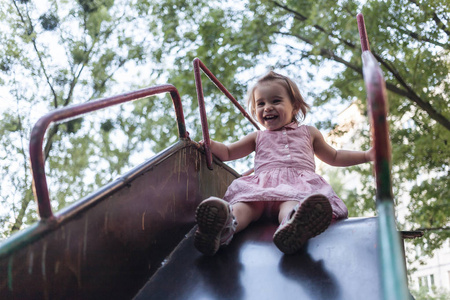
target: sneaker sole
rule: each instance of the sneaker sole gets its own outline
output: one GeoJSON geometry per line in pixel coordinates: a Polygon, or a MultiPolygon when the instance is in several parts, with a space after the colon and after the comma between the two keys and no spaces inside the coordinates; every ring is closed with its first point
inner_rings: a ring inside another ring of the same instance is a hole
{"type": "Polygon", "coordinates": [[[276,246],[285,254],[292,254],[300,250],[309,239],[320,234],[327,229],[331,222],[332,218],[332,207],[327,198],[323,195],[318,194],[308,197],[301,205],[292,218],[284,227],[277,230],[274,235],[273,240],[276,246]]]}
{"type": "Polygon", "coordinates": [[[194,238],[194,246],[201,252],[206,255],[214,255],[218,250],[220,246],[220,236],[229,215],[229,207],[227,202],[217,198],[209,199],[202,202],[198,207],[196,211],[196,219],[198,226],[194,238]]]}

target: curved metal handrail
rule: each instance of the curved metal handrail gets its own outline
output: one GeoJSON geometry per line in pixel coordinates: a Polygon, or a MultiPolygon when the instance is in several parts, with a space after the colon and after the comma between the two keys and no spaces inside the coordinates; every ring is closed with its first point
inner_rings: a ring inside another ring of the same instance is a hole
{"type": "Polygon", "coordinates": [[[368,107],[371,124],[372,137],[375,154],[376,197],[379,220],[378,233],[381,270],[381,280],[383,287],[384,299],[410,299],[407,283],[406,269],[400,236],[396,228],[393,197],[391,183],[391,151],[387,117],[387,96],[385,84],[381,69],[378,64],[377,61],[370,51],[363,14],[357,14],[358,27],[361,41],[363,68],[363,74],[367,93],[368,107]]]}
{"type": "Polygon", "coordinates": [[[193,61],[195,82],[198,100],[202,129],[204,146],[206,155],[207,167],[212,171],[212,154],[210,148],[210,141],[209,132],[204,99],[200,70],[202,70],[207,76],[216,86],[240,111],[255,127],[258,131],[260,128],[256,123],[248,114],[245,110],[238,102],[203,63],[199,58],[195,58],[193,61]]]}
{"type": "Polygon", "coordinates": [[[96,100],[77,105],[66,107],[49,112],[38,120],[32,130],[30,140],[30,157],[33,180],[33,190],[37,201],[39,214],[42,219],[52,219],[53,215],[50,203],[47,181],[45,171],[45,159],[43,153],[43,140],[47,129],[52,122],[62,121],[91,112],[108,107],[162,93],[170,93],[174,105],[178,127],[178,130],[180,139],[189,139],[189,135],[186,130],[184,116],[180,96],[177,89],[172,84],[165,84],[151,87],[111,97],[96,100]]]}
{"type": "Polygon", "coordinates": [[[370,117],[372,131],[373,145],[375,149],[375,165],[377,200],[389,199],[393,199],[390,176],[390,166],[391,154],[389,133],[387,117],[387,97],[385,83],[382,72],[375,58],[370,51],[364,20],[362,14],[358,14],[357,18],[361,41],[363,68],[363,74],[366,87],[368,105],[368,109],[370,117]]]}

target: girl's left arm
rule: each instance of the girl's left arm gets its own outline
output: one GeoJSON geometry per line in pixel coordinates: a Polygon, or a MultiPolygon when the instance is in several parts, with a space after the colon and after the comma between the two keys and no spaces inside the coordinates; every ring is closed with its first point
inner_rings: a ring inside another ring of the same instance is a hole
{"type": "Polygon", "coordinates": [[[355,165],[368,162],[374,160],[374,149],[372,148],[367,151],[359,151],[341,150],[337,150],[332,147],[324,140],[323,136],[319,130],[312,126],[308,126],[310,133],[313,147],[315,155],[324,162],[333,166],[340,166],[342,167],[355,165]]]}

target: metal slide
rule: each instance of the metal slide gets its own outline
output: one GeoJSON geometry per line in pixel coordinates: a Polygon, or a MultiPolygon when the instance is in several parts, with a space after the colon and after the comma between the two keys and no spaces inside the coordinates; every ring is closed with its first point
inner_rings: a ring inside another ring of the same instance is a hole
{"type": "MultiPolygon", "coordinates": [[[[199,59],[193,61],[202,120],[205,148],[190,140],[185,128],[183,112],[179,94],[174,85],[162,85],[54,111],[41,118],[33,129],[30,142],[30,152],[36,196],[41,221],[9,238],[0,245],[0,299],[286,299],[410,299],[406,281],[406,272],[401,239],[395,227],[394,212],[390,182],[390,154],[386,118],[386,93],[380,69],[369,50],[362,14],[358,19],[362,43],[365,79],[376,151],[377,199],[378,217],[366,218],[353,218],[336,222],[322,234],[310,240],[302,251],[294,255],[283,255],[273,244],[272,237],[277,225],[267,221],[259,221],[237,235],[231,244],[212,257],[203,256],[193,248],[194,216],[196,207],[203,199],[212,195],[222,197],[230,183],[240,175],[211,155],[200,75],[200,69],[233,101],[232,97],[199,59]],[[100,109],[130,101],[143,99],[159,93],[169,93],[175,106],[179,138],[178,142],[94,193],[54,215],[50,205],[42,151],[44,135],[49,125],[100,109]]],[[[245,111],[238,107],[247,118],[245,111]]]]}
{"type": "Polygon", "coordinates": [[[335,223],[322,234],[310,240],[304,250],[294,255],[283,255],[272,242],[272,237],[278,225],[261,221],[252,225],[247,229],[237,234],[228,247],[222,249],[213,257],[201,255],[193,246],[193,229],[169,257],[163,267],[154,274],[134,299],[138,300],[153,299],[195,300],[200,299],[332,299],[341,300],[382,299],[382,289],[379,276],[380,272],[377,252],[378,244],[376,236],[378,218],[353,218],[335,223]]]}

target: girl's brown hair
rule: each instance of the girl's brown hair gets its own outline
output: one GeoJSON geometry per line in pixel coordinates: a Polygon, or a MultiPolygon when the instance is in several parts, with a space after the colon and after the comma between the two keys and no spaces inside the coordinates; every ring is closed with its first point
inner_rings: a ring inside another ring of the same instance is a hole
{"type": "Polygon", "coordinates": [[[248,101],[248,105],[250,112],[253,117],[256,117],[256,105],[254,96],[254,92],[259,84],[270,81],[276,81],[282,85],[287,91],[291,101],[294,111],[294,116],[292,121],[294,121],[298,123],[305,118],[307,112],[310,107],[304,100],[300,92],[298,87],[291,79],[286,76],[277,73],[270,70],[267,74],[260,78],[257,82],[249,92],[248,101]]]}

